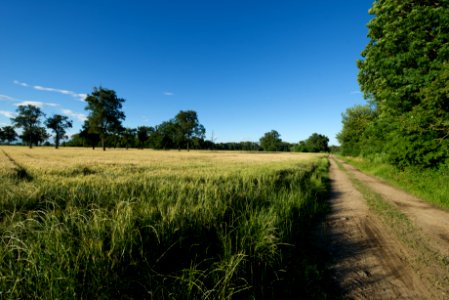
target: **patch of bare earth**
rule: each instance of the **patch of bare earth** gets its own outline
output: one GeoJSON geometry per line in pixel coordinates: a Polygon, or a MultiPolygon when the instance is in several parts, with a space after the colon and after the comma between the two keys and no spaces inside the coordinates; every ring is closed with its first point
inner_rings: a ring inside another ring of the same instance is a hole
{"type": "MultiPolygon", "coordinates": [[[[331,202],[332,210],[325,223],[329,251],[333,262],[331,270],[342,290],[343,296],[350,299],[445,299],[449,296],[441,290],[436,288],[429,276],[424,276],[422,272],[435,272],[437,278],[439,270],[434,270],[430,268],[420,268],[410,263],[417,261],[412,257],[418,255],[415,250],[402,243],[394,233],[369,207],[363,196],[355,187],[346,173],[338,168],[335,161],[331,159],[330,175],[332,187],[331,202]]],[[[346,170],[371,189],[380,194],[389,201],[399,201],[404,205],[397,208],[411,207],[404,213],[415,221],[417,225],[423,223],[429,225],[439,221],[431,222],[427,214],[432,210],[436,210],[434,214],[436,219],[445,216],[438,210],[428,207],[419,213],[420,207],[425,206],[420,200],[410,202],[405,193],[394,189],[376,179],[361,173],[345,163],[346,170]],[[423,221],[416,221],[422,217],[423,221]]],[[[437,232],[434,236],[436,245],[440,245],[442,250],[449,250],[449,245],[444,248],[441,236],[447,236],[449,229],[449,225],[444,229],[444,224],[449,221],[449,216],[436,226],[437,232]]],[[[432,231],[428,226],[423,232],[432,231]]]]}

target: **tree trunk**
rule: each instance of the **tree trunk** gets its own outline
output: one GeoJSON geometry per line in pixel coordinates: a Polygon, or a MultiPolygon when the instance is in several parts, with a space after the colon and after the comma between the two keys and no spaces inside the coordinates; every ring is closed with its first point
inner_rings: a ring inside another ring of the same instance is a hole
{"type": "Polygon", "coordinates": [[[106,150],[104,137],[102,137],[101,140],[103,151],[105,151],[106,150]]]}

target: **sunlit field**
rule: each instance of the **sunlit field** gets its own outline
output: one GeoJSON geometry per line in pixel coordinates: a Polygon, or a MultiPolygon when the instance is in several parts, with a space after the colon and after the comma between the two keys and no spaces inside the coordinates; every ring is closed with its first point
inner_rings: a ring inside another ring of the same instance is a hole
{"type": "Polygon", "coordinates": [[[262,298],[318,293],[312,284],[319,280],[320,275],[313,261],[308,260],[305,236],[314,219],[326,210],[325,198],[327,191],[327,159],[321,155],[290,153],[255,153],[196,151],[109,150],[105,151],[82,148],[34,148],[0,146],[0,299],[15,298],[54,299],[59,298],[110,299],[114,298],[185,299],[262,298]]]}

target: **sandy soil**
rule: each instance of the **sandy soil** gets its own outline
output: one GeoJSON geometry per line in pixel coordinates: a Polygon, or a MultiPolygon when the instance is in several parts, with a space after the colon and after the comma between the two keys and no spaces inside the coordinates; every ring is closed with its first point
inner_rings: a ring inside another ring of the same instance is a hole
{"type": "MultiPolygon", "coordinates": [[[[332,157],[330,171],[332,187],[331,203],[332,211],[325,223],[329,251],[334,263],[331,267],[335,277],[343,292],[343,297],[351,299],[449,299],[449,295],[443,290],[435,288],[435,283],[428,278],[438,278],[441,271],[428,267],[424,269],[410,265],[411,257],[416,255],[416,249],[411,249],[400,242],[375,213],[368,208],[366,201],[354,186],[346,173],[339,169],[332,157]],[[435,277],[423,276],[422,270],[426,272],[435,272],[435,277]]],[[[379,180],[362,173],[351,166],[344,164],[346,170],[356,176],[356,178],[381,195],[388,201],[396,204],[399,209],[405,213],[428,238],[433,246],[445,256],[449,250],[449,214],[433,207],[399,190],[392,188],[379,180]]]]}

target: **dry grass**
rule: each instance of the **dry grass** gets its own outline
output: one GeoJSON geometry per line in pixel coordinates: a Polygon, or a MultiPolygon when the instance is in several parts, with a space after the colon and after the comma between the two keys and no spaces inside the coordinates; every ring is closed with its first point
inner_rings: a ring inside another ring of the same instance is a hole
{"type": "Polygon", "coordinates": [[[307,161],[323,154],[299,153],[292,153],[282,152],[278,153],[223,151],[180,151],[172,150],[166,151],[142,150],[132,149],[128,150],[120,149],[108,149],[107,151],[95,150],[88,148],[63,148],[57,149],[45,147],[36,148],[31,151],[27,147],[4,146],[0,146],[1,149],[12,155],[18,160],[29,166],[38,166],[44,169],[49,169],[74,166],[82,164],[107,164],[111,165],[122,164],[140,165],[149,167],[158,166],[166,166],[171,167],[191,165],[192,166],[214,165],[220,167],[241,165],[243,167],[251,165],[258,165],[273,162],[290,162],[307,161]]]}

